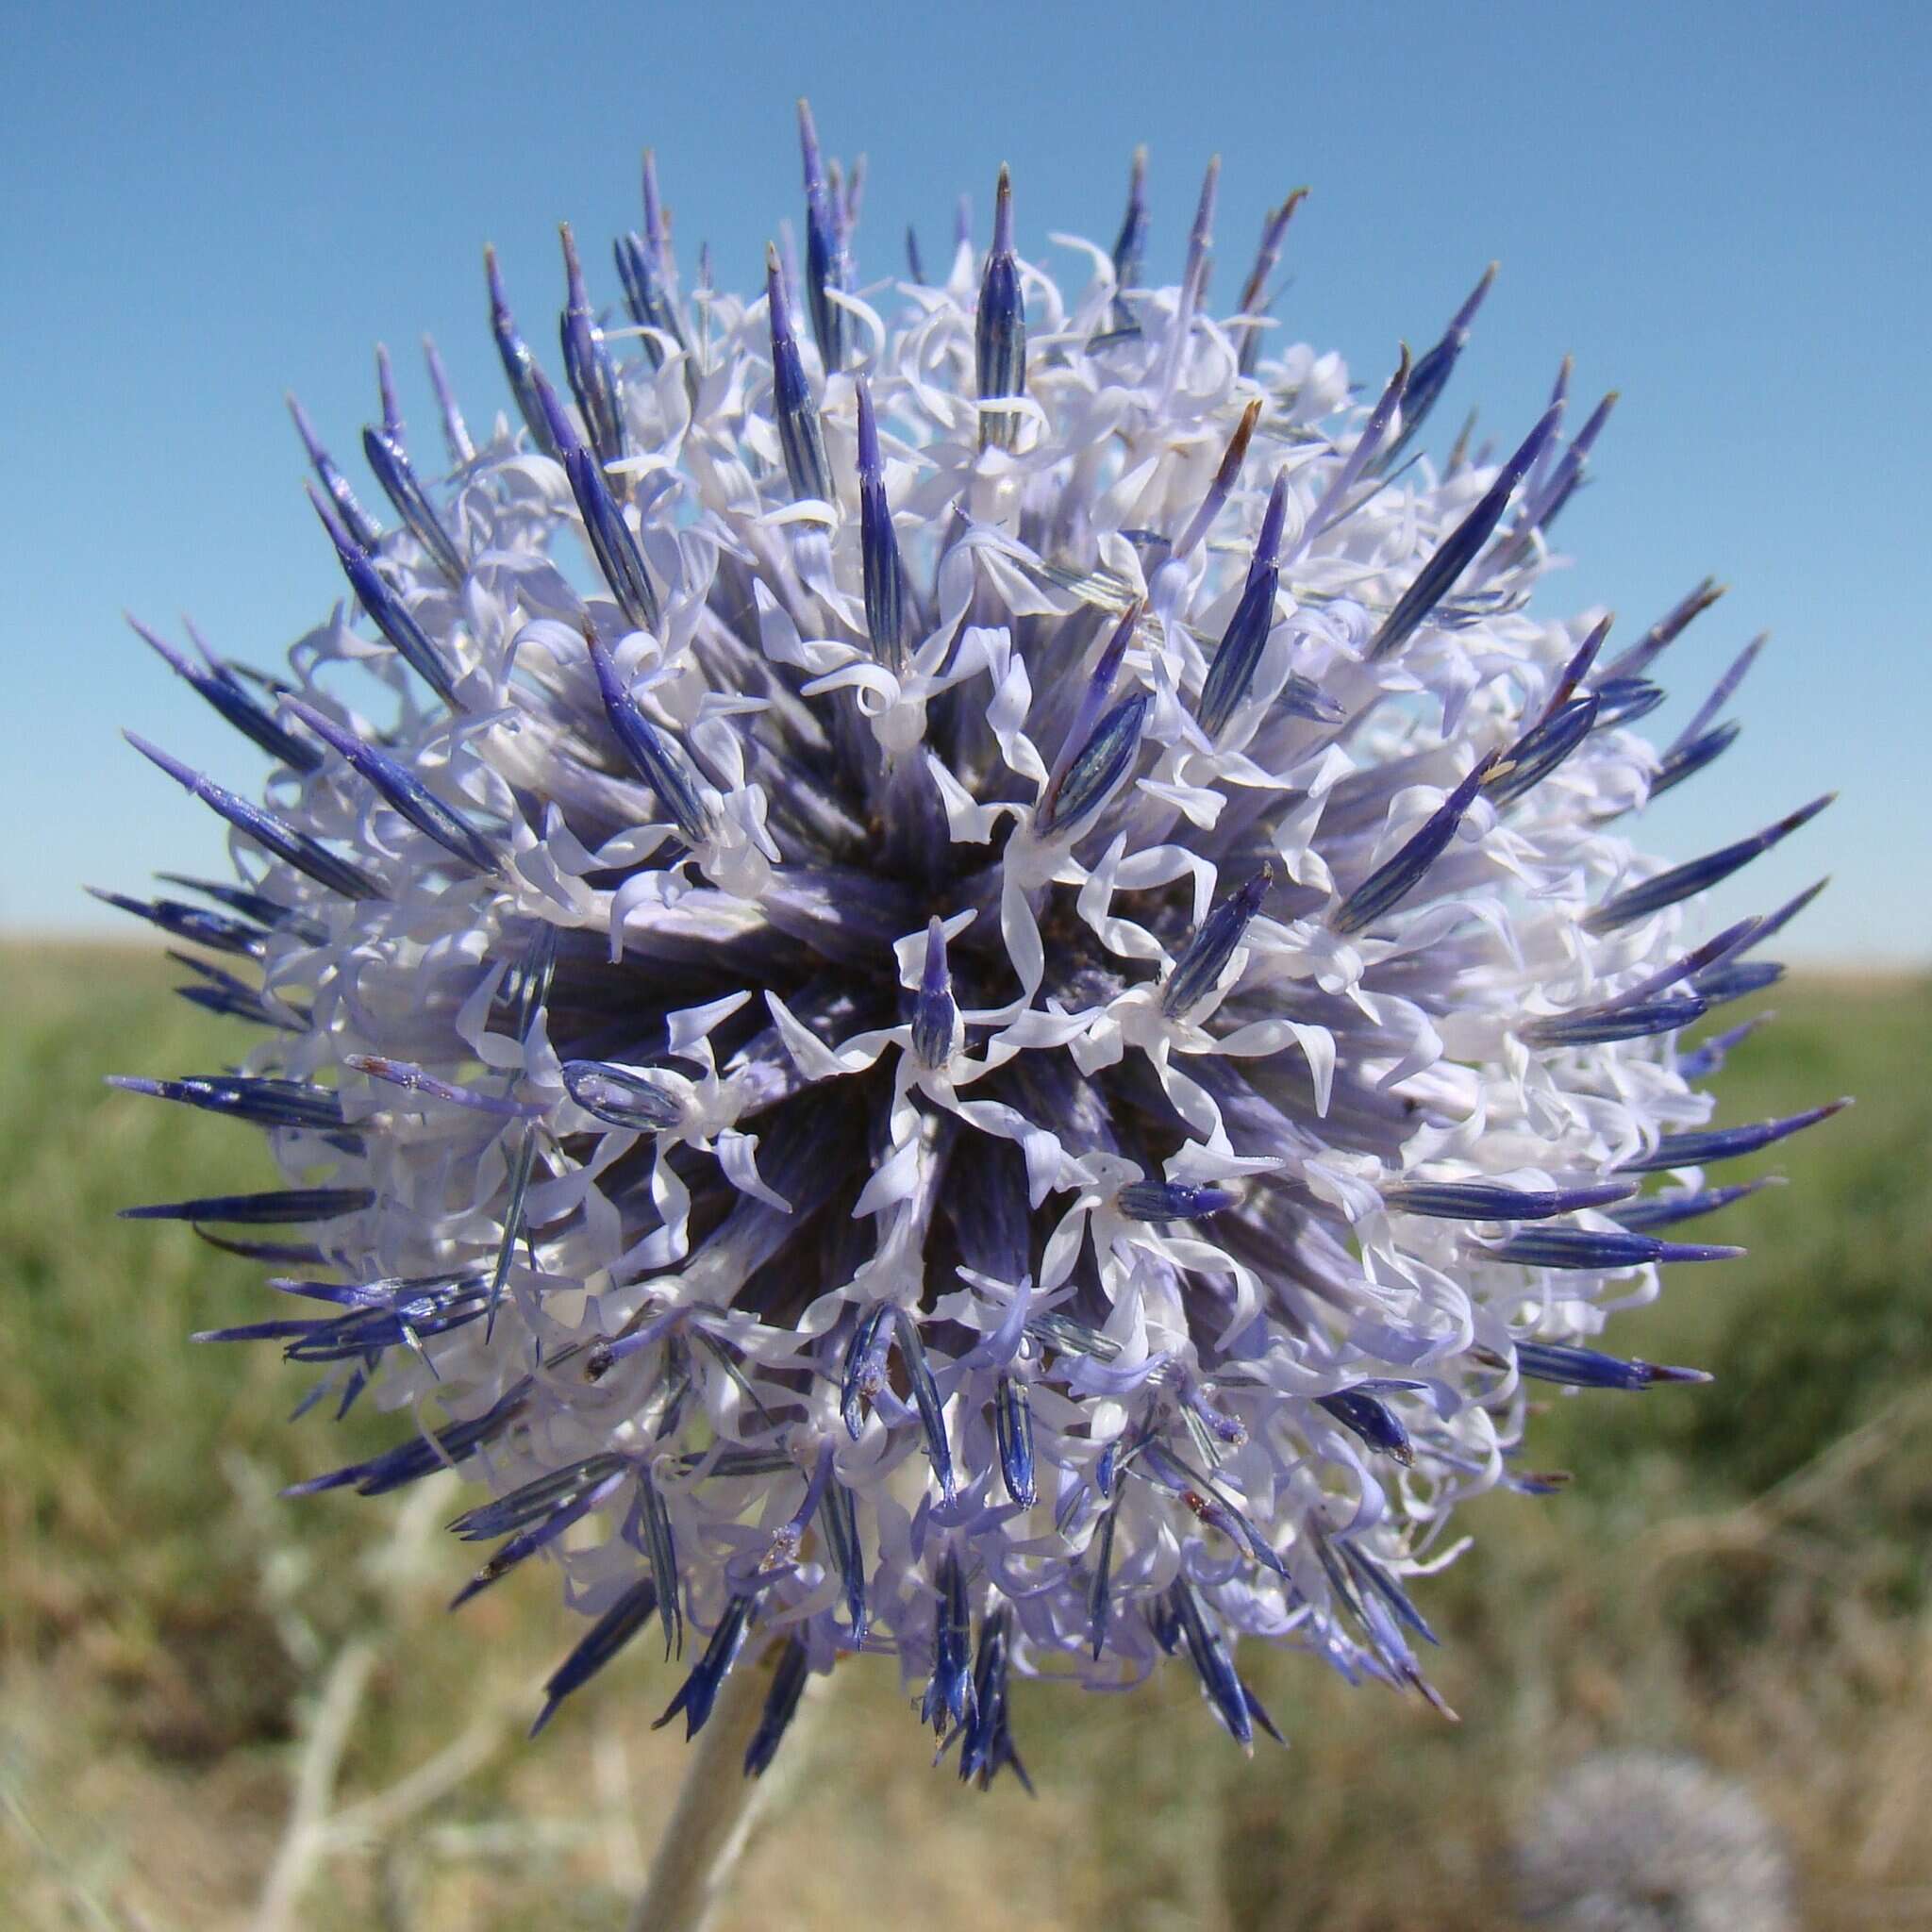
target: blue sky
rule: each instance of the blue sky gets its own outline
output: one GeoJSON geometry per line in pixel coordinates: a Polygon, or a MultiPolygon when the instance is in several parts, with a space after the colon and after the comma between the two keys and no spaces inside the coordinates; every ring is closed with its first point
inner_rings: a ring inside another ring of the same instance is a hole
{"type": "Polygon", "coordinates": [[[1278,314],[1379,381],[1401,337],[1422,346],[1492,257],[1503,273],[1441,416],[1447,436],[1472,403],[1499,438],[1526,427],[1567,350],[1585,402],[1616,386],[1624,399],[1563,533],[1578,565],[1544,591],[1551,611],[1605,600],[1626,640],[1708,571],[1735,587],[1666,661],[1682,713],[1754,631],[1774,635],[1739,706],[1745,734],[1723,762],[1655,813],[1657,843],[1680,857],[1729,841],[1834,785],[1839,806],[1727,890],[1726,911],[1756,909],[1829,870],[1836,884],[1790,941],[1792,957],[1865,965],[1924,962],[1932,952],[1932,561],[1924,455],[1932,436],[1932,250],[1924,225],[1932,11],[1920,6],[1597,5],[1138,5],[723,7],[435,5],[34,8],[11,1],[4,29],[9,104],[0,136],[0,338],[8,345],[0,521],[12,559],[6,751],[14,827],[0,877],[0,928],[114,930],[79,883],[137,887],[152,870],[217,867],[215,823],[120,743],[126,724],[233,783],[253,782],[252,757],[121,625],[123,606],[171,630],[186,609],[218,648],[265,664],[339,594],[340,579],[301,495],[302,460],[280,398],[291,387],[345,458],[374,409],[371,345],[385,339],[404,362],[404,409],[434,443],[415,339],[435,333],[475,421],[504,402],[485,326],[479,249],[495,242],[533,341],[560,294],[555,223],[571,218],[598,275],[608,235],[636,223],[638,155],[653,143],[684,252],[708,237],[722,280],[748,284],[777,220],[799,210],[792,100],[808,92],[829,150],[870,155],[860,276],[897,271],[908,220],[939,255],[961,189],[986,211],[997,163],[1013,165],[1023,251],[1047,258],[1049,229],[1111,239],[1134,143],[1151,147],[1155,268],[1175,264],[1204,162],[1224,156],[1220,253],[1238,275],[1268,205],[1306,182],[1278,314]]]}

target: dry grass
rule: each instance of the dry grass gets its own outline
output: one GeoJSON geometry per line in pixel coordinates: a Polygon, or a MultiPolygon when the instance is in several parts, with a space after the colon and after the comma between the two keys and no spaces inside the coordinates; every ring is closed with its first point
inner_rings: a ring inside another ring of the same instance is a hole
{"type": "MultiPolygon", "coordinates": [[[[1607,1743],[1686,1749],[1744,1779],[1793,1842],[1810,1927],[1932,1924],[1932,1631],[1926,1554],[1932,1523],[1932,1214],[1924,1191],[1932,1007],[1923,987],[1841,981],[1799,988],[1727,1076],[1733,1120],[1857,1090],[1862,1106],[1790,1151],[1792,1183],[1733,1211],[1752,1261],[1689,1276],[1624,1331],[1631,1351],[1717,1368],[1713,1389],[1553,1402],[1538,1457],[1579,1471],[1575,1491],[1544,1503],[1492,1497],[1469,1513],[1480,1547],[1426,1596],[1447,1641],[1436,1676],[1461,1724],[1378,1690],[1351,1691],[1297,1658],[1243,1657],[1293,1743],[1243,1761],[1178,1672],[1129,1700],[1022,1687],[1016,1724],[1041,1795],[968,1793],[927,1755],[889,1664],[853,1670],[788,1766],[790,1790],[752,1852],[725,1928],[875,1924],[1375,1932],[1509,1924],[1509,1832],[1555,1770],[1607,1743]]],[[[228,1032],[161,995],[164,968],[131,950],[0,951],[8,1031],[0,1288],[0,1917],[27,1928],[597,1928],[621,1925],[678,1776],[683,1746],[649,1727],[675,1678],[643,1643],[534,1745],[523,1741],[536,1686],[571,1637],[547,1574],[522,1574],[453,1620],[441,1607],[463,1566],[439,1535],[450,1492],[283,1505],[275,1489],[320,1465],[319,1423],[283,1426],[295,1389],[271,1353],[188,1349],[184,1334],[256,1307],[255,1276],[176,1230],[113,1222],[111,1207],[263,1174],[248,1132],[102,1091],[102,1073],[219,1066],[228,1032]]],[[[380,1439],[381,1427],[352,1419],[328,1450],[380,1439]]]]}

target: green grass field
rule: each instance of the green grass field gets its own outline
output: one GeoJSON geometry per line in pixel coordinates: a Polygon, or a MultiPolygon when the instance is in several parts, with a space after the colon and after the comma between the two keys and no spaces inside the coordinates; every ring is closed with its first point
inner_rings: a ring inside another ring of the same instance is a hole
{"type": "MultiPolygon", "coordinates": [[[[1790,1174],[1712,1228],[1753,1248],[1748,1261],[1677,1274],[1661,1305],[1623,1320],[1620,1351],[1712,1368],[1712,1387],[1553,1399],[1534,1439],[1537,1463],[1577,1473],[1557,1498],[1490,1497],[1467,1512],[1478,1546],[1421,1598],[1446,1639],[1435,1677],[1460,1725],[1381,1690],[1351,1690],[1298,1657],[1242,1656],[1293,1747],[1242,1760],[1179,1670],[1130,1699],[1022,1686],[1015,1730],[1041,1792],[972,1793],[928,1757],[889,1662],[857,1666],[790,1757],[790,1785],[752,1851],[723,1925],[1087,1928],[1441,1928],[1508,1924],[1510,1829],[1553,1774],[1600,1745],[1638,1743],[1689,1751],[1745,1780],[1794,1845],[1807,1927],[1932,1924],[1932,987],[1844,980],[1778,989],[1779,1022],[1745,1045],[1723,1078],[1723,1118],[1740,1122],[1852,1091],[1859,1107],[1757,1164],[1790,1174]]],[[[378,1420],[284,1422],[302,1384],[269,1349],[191,1348],[189,1331],[265,1313],[256,1267],[217,1255],[182,1228],[116,1222],[117,1205],[267,1182],[253,1132],[104,1089],[101,1075],[217,1068],[234,1032],[168,996],[166,963],[134,951],[14,947],[0,953],[6,1015],[0,1290],[0,1922],[28,1928],[596,1928],[620,1926],[675,1790],[683,1746],[648,1729],[677,1680],[643,1641],[534,1744],[523,1740],[540,1681],[575,1635],[541,1564],[451,1618],[441,1607],[468,1567],[439,1526],[454,1507],[441,1481],[394,1499],[276,1501],[278,1486],[391,1435],[378,1420]]]]}

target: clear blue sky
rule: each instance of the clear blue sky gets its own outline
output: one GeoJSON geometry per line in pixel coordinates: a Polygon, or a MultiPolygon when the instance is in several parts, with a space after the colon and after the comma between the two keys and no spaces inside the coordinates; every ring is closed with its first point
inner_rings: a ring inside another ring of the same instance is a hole
{"type": "Polygon", "coordinates": [[[708,237],[722,280],[747,284],[777,219],[799,210],[792,99],[809,93],[829,150],[871,157],[859,273],[897,271],[908,219],[940,256],[958,190],[987,205],[997,163],[1014,166],[1023,251],[1042,255],[1049,228],[1111,239],[1133,143],[1151,146],[1155,267],[1174,266],[1204,161],[1223,154],[1222,256],[1239,274],[1267,204],[1310,183],[1289,249],[1288,325],[1379,380],[1400,338],[1426,342],[1489,258],[1504,272],[1442,412],[1446,435],[1473,401],[1500,436],[1529,423],[1565,350],[1586,402],[1615,385],[1624,400],[1563,534],[1580,560],[1548,608],[1607,601],[1628,638],[1708,570],[1736,588],[1666,661],[1686,704],[1757,628],[1774,638],[1744,694],[1740,745],[1657,815],[1660,845],[1690,857],[1836,785],[1839,807],[1726,891],[1725,909],[1749,910],[1830,869],[1837,883],[1791,941],[1794,957],[1881,965],[1932,957],[1932,507],[1928,495],[1932,11],[1922,5],[1418,5],[1084,4],[769,7],[392,5],[33,8],[7,0],[0,43],[9,83],[0,131],[0,525],[11,561],[6,759],[12,822],[0,877],[0,924],[18,931],[102,926],[79,882],[138,888],[151,870],[216,865],[215,823],[120,743],[126,724],[235,783],[253,782],[252,756],[121,627],[123,606],[169,629],[185,608],[221,650],[268,663],[341,589],[299,489],[303,464],[280,398],[292,386],[345,461],[375,408],[370,346],[383,338],[404,358],[406,412],[434,446],[415,339],[436,334],[475,421],[504,400],[485,327],[479,248],[495,241],[534,341],[560,296],[555,223],[573,219],[608,300],[608,236],[635,221],[638,154],[654,143],[684,252],[708,237]]]}

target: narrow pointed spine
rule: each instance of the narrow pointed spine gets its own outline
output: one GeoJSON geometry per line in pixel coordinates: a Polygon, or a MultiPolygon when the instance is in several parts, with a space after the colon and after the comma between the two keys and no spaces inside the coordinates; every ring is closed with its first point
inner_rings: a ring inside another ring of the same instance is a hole
{"type": "Polygon", "coordinates": [[[1221,732],[1246,697],[1272,630],[1279,581],[1278,547],[1285,516],[1286,475],[1276,476],[1251,563],[1246,587],[1225,629],[1204,679],[1196,712],[1203,730],[1212,738],[1221,732]]]}
{"type": "Polygon", "coordinates": [[[1198,546],[1224,508],[1239,477],[1262,410],[1259,397],[1250,401],[1230,436],[1206,496],[1174,547],[1173,556],[1184,558],[1198,546]]]}
{"type": "Polygon", "coordinates": [[[459,588],[467,573],[466,561],[416,475],[400,436],[385,424],[366,425],[361,436],[365,458],[400,519],[451,586],[459,588]]]}
{"type": "Polygon", "coordinates": [[[658,1611],[657,1590],[648,1574],[636,1580],[612,1602],[544,1685],[545,1703],[532,1726],[531,1735],[536,1736],[548,1724],[564,1700],[600,1672],[658,1611]]]}
{"type": "Polygon", "coordinates": [[[876,425],[869,385],[862,377],[858,381],[858,441],[863,593],[868,630],[875,658],[895,675],[904,671],[908,657],[908,591],[898,541],[886,493],[876,425]]]}
{"type": "Polygon", "coordinates": [[[1401,432],[1379,463],[1384,472],[1392,466],[1419,434],[1441,397],[1466,344],[1474,316],[1493,284],[1498,265],[1492,261],[1436,342],[1417,360],[1409,384],[1401,432]]]}
{"type": "Polygon", "coordinates": [[[1707,576],[1605,670],[1605,677],[1641,676],[1695,618],[1712,607],[1725,594],[1726,587],[1707,576]]]}
{"type": "Polygon", "coordinates": [[[1139,284],[1142,270],[1148,225],[1148,211],[1144,194],[1147,158],[1145,146],[1135,149],[1132,158],[1127,200],[1121,225],[1110,255],[1118,290],[1124,291],[1139,284]]]}
{"type": "Polygon", "coordinates": [[[1104,715],[1069,762],[1058,790],[1043,798],[1035,822],[1044,833],[1065,834],[1094,815],[1128,774],[1137,759],[1143,727],[1152,704],[1151,694],[1143,690],[1131,692],[1104,715]]]}
{"type": "Polygon", "coordinates": [[[832,298],[832,291],[843,291],[847,285],[844,253],[832,196],[828,194],[815,125],[808,103],[802,99],[797,103],[804,187],[807,204],[806,292],[809,316],[822,364],[828,375],[842,368],[845,351],[843,313],[832,298]]]}
{"type": "Polygon", "coordinates": [[[453,676],[440,651],[412,614],[379,574],[371,558],[355,544],[330,505],[311,491],[309,499],[336,549],[339,560],[359,604],[391,647],[451,709],[460,709],[453,676]]]}
{"type": "Polygon", "coordinates": [[[480,873],[494,872],[502,861],[495,845],[456,809],[436,797],[402,765],[310,706],[291,697],[284,701],[288,710],[343,758],[403,818],[449,854],[480,873]]]}
{"type": "Polygon", "coordinates": [[[1660,1383],[1707,1383],[1711,1377],[1700,1371],[1657,1365],[1639,1359],[1621,1359],[1580,1346],[1519,1341],[1515,1347],[1515,1367],[1523,1376],[1580,1388],[1605,1388],[1637,1392],[1660,1383]]]}
{"type": "Polygon", "coordinates": [[[367,1188],[317,1187],[271,1190],[255,1193],[202,1197],[120,1209],[120,1219],[213,1222],[254,1226],[307,1224],[333,1220],[362,1211],[375,1204],[375,1192],[367,1188]]]}
{"type": "Polygon", "coordinates": [[[1002,1376],[997,1386],[993,1406],[996,1443],[1005,1486],[1011,1501],[1022,1509],[1031,1508],[1038,1499],[1030,1398],[1025,1384],[1010,1376],[1002,1376]]]}
{"type": "Polygon", "coordinates": [[[1347,514],[1350,497],[1362,478],[1372,473],[1389,434],[1399,420],[1412,377],[1412,365],[1408,344],[1400,344],[1397,366],[1362,427],[1355,444],[1320,497],[1294,546],[1291,558],[1300,556],[1318,536],[1347,514]]]}
{"type": "Polygon", "coordinates": [[[1652,778],[1648,795],[1653,800],[1700,773],[1728,750],[1740,734],[1741,726],[1738,721],[1728,721],[1690,741],[1676,744],[1665,754],[1652,778]]]}
{"type": "Polygon", "coordinates": [[[318,481],[333,503],[343,525],[359,547],[370,550],[381,540],[381,527],[362,508],[352,488],[314,431],[302,406],[291,392],[284,399],[318,481]]]}
{"type": "Polygon", "coordinates": [[[166,643],[158,634],[130,617],[126,620],[138,635],[227,723],[272,757],[297,772],[309,773],[320,767],[321,754],[313,747],[286,731],[236,677],[194,664],[166,643]]]}
{"type": "Polygon", "coordinates": [[[1385,1205],[1400,1211],[1438,1218],[1477,1221],[1545,1220],[1557,1215],[1601,1208],[1630,1198],[1637,1186],[1631,1181],[1614,1180],[1542,1190],[1525,1190],[1491,1182],[1401,1182],[1382,1189],[1385,1205]]]}
{"type": "MultiPolygon", "coordinates": [[[[1372,659],[1384,659],[1401,648],[1427,619],[1476,558],[1499,523],[1513,494],[1556,427],[1562,410],[1557,407],[1548,409],[1503,468],[1478,504],[1437,548],[1378,629],[1370,653],[1372,659]]],[[[1413,375],[1408,386],[1412,403],[1416,384],[1413,375]]]]}
{"type": "MultiPolygon", "coordinates": [[[[1295,212],[1308,193],[1307,188],[1298,188],[1265,217],[1257,255],[1241,291],[1237,313],[1257,318],[1266,314],[1269,299],[1268,283],[1278,265],[1283,242],[1295,212]]],[[[1251,376],[1259,358],[1264,331],[1258,326],[1252,326],[1244,333],[1239,352],[1238,368],[1242,376],[1251,376]]]]}
{"type": "Polygon", "coordinates": [[[1568,1270],[1614,1270],[1660,1263],[1734,1258],[1743,1254],[1742,1248],[1670,1243],[1648,1235],[1624,1229],[1607,1230],[1568,1227],[1543,1227],[1519,1231],[1491,1250],[1498,1258],[1524,1265],[1568,1270]]]}
{"type": "Polygon", "coordinates": [[[834,495],[818,407],[811,394],[797,344],[786,276],[775,247],[767,249],[767,289],[774,390],[774,407],[789,481],[794,500],[830,501],[834,495]]]}
{"type": "Polygon", "coordinates": [[[1214,990],[1253,920],[1259,911],[1273,878],[1272,868],[1263,868],[1207,916],[1177,960],[1162,992],[1161,1010],[1172,1019],[1185,1014],[1214,990]]]}
{"type": "Polygon", "coordinates": [[[121,1091],[152,1096],[260,1125],[326,1131],[341,1127],[344,1123],[340,1097],[333,1091],[281,1078],[220,1074],[157,1080],[130,1076],[109,1075],[107,1083],[121,1091]]]}
{"type": "Polygon", "coordinates": [[[1761,1176],[1750,1181],[1707,1190],[1649,1197],[1619,1209],[1614,1217],[1623,1226],[1638,1232],[1649,1232],[1720,1211],[1737,1201],[1747,1198],[1772,1184],[1774,1176],[1761,1176]]]}
{"type": "Polygon", "coordinates": [[[485,247],[485,267],[491,308],[491,326],[505,375],[521,415],[537,450],[555,458],[558,454],[544,409],[539,398],[532,379],[536,373],[535,358],[519,332],[508,304],[494,248],[485,247]]]}
{"type": "Polygon", "coordinates": [[[1836,794],[1824,794],[1757,834],[1662,874],[1610,898],[1584,920],[1585,930],[1597,934],[1607,933],[1654,914],[1715,886],[1790,835],[1829,805],[1836,794]]]}
{"type": "Polygon", "coordinates": [[[1329,918],[1330,929],[1344,936],[1357,932],[1391,911],[1410,894],[1444,852],[1479,791],[1497,755],[1493,754],[1477,764],[1402,848],[1352,891],[1329,918]]]}
{"type": "Polygon", "coordinates": [[[565,223],[560,231],[566,271],[567,297],[559,323],[559,341],[567,380],[590,433],[590,441],[602,462],[617,462],[629,453],[629,440],[615,367],[591,305],[585,279],[570,225],[565,223]]]}
{"type": "MultiPolygon", "coordinates": [[[[981,282],[975,318],[976,392],[982,404],[1025,393],[1026,337],[1023,296],[1014,244],[1010,176],[1003,166],[997,184],[993,241],[981,282]]],[[[979,447],[1010,449],[1017,439],[1022,419],[1017,412],[981,408],[979,423],[979,447]]]]}
{"type": "Polygon", "coordinates": [[[612,729],[637,771],[687,838],[694,845],[706,841],[711,831],[711,813],[703,799],[699,779],[684,752],[669,735],[651,724],[625,688],[604,644],[592,635],[587,641],[604,706],[612,729]]]}
{"type": "Polygon", "coordinates": [[[1514,803],[1553,774],[1597,727],[1602,699],[1595,692],[1567,702],[1517,741],[1493,766],[1482,784],[1485,795],[1499,808],[1514,803]]]}
{"type": "Polygon", "coordinates": [[[273,812],[247,800],[198,774],[133,733],[124,733],[130,744],[238,830],[327,889],[350,899],[375,899],[384,896],[381,885],[367,872],[331,852],[273,812]]]}
{"type": "Polygon", "coordinates": [[[1698,1130],[1663,1135],[1650,1154],[1622,1163],[1624,1173],[1638,1174],[1700,1166],[1754,1153],[1838,1114],[1851,1105],[1850,1099],[1842,1099],[1787,1117],[1738,1127],[1698,1130]]]}
{"type": "Polygon", "coordinates": [[[954,998],[948,963],[946,937],[942,924],[936,915],[929,924],[921,984],[915,997],[910,1037],[914,1054],[927,1068],[938,1069],[947,1064],[957,1047],[960,1030],[958,1009],[954,998]]]}
{"type": "Polygon", "coordinates": [[[451,465],[459,469],[473,463],[475,458],[475,448],[438,348],[432,338],[425,334],[421,341],[428,375],[436,397],[447,452],[451,465]]]}

